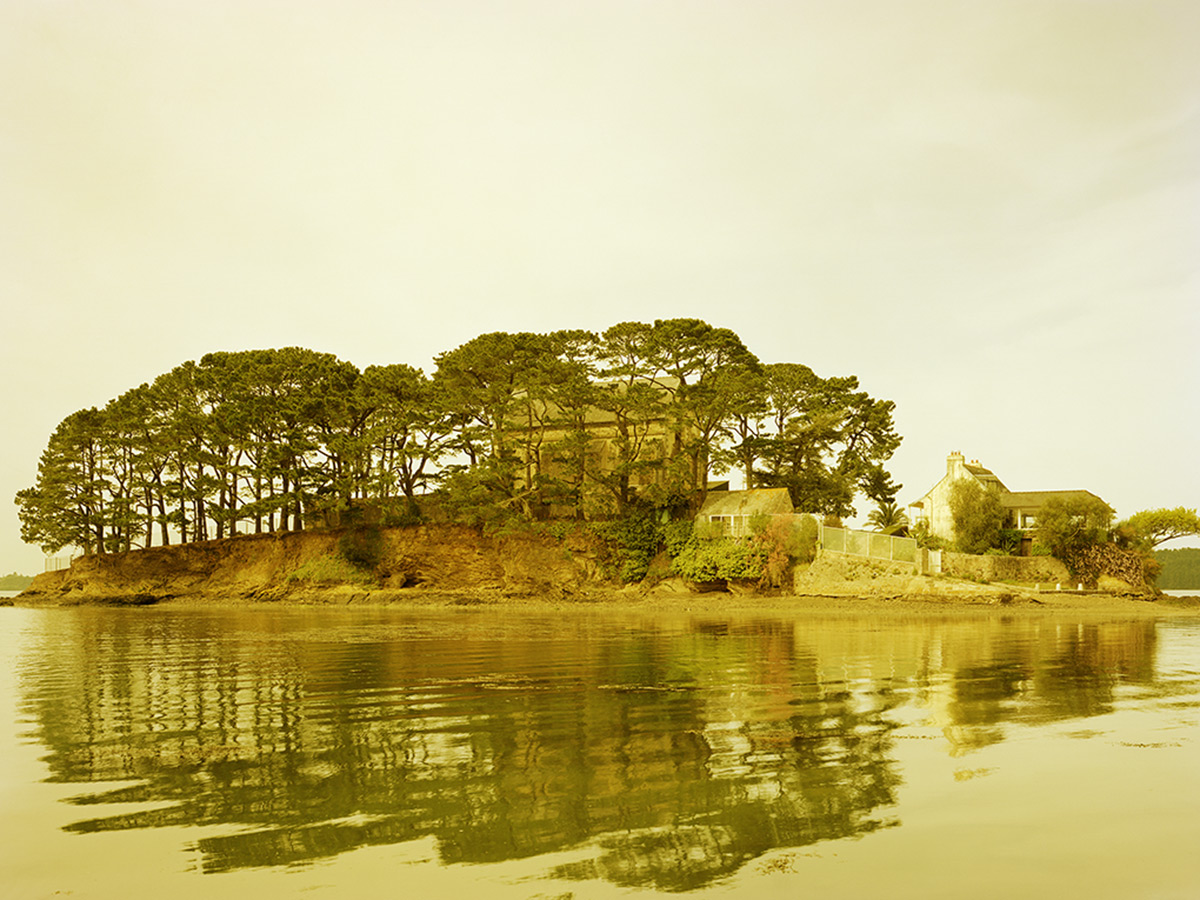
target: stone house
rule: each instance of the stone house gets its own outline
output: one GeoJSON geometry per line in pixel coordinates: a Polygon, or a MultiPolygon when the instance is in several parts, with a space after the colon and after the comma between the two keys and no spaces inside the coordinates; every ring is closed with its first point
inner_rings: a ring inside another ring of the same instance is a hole
{"type": "MultiPolygon", "coordinates": [[[[679,423],[671,415],[669,397],[678,385],[677,379],[662,376],[641,382],[660,394],[660,405],[647,407],[622,421],[612,409],[599,406],[588,406],[581,421],[572,422],[551,400],[524,405],[525,417],[515,416],[507,423],[506,431],[512,439],[518,463],[517,488],[536,483],[538,476],[581,481],[578,441],[582,438],[588,482],[614,472],[623,462],[629,466],[628,487],[631,498],[665,483],[669,475],[664,464],[678,454],[685,441],[693,436],[692,431],[679,423]],[[563,448],[568,445],[576,460],[571,465],[563,461],[563,448]]],[[[600,386],[624,393],[629,387],[616,382],[599,382],[600,386]]],[[[551,506],[550,516],[567,515],[571,510],[561,506],[551,506]]]]}
{"type": "MultiPolygon", "coordinates": [[[[955,538],[953,519],[949,502],[952,485],[959,480],[971,479],[986,489],[993,489],[998,492],[1001,504],[1008,514],[1005,527],[1031,532],[1035,526],[1041,509],[1052,499],[1068,499],[1078,497],[1100,498],[1088,491],[1082,490],[1052,491],[1012,491],[990,470],[982,466],[978,460],[967,461],[961,453],[956,451],[947,456],[947,473],[922,497],[908,506],[908,515],[912,527],[924,522],[930,533],[949,541],[955,538]]],[[[1027,554],[1032,535],[1027,534],[1022,540],[1021,552],[1027,554]]]]}

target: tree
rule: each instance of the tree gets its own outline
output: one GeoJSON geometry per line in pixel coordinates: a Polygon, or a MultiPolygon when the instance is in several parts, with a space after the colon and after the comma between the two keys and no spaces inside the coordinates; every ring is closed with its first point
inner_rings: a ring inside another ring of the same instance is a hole
{"type": "Polygon", "coordinates": [[[1179,507],[1172,509],[1161,508],[1139,511],[1117,525],[1115,531],[1128,542],[1149,550],[1165,542],[1179,538],[1200,535],[1200,517],[1195,509],[1179,507]]]}
{"type": "Polygon", "coordinates": [[[955,544],[958,550],[965,553],[980,554],[1000,544],[1002,529],[1007,519],[1007,513],[1001,503],[998,492],[993,489],[986,489],[973,479],[960,479],[951,485],[949,501],[955,532],[955,544]]]}
{"type": "Polygon", "coordinates": [[[381,498],[392,497],[397,489],[406,499],[409,514],[418,513],[416,494],[425,488],[432,476],[431,468],[448,450],[454,429],[453,418],[435,384],[418,369],[402,364],[370,366],[362,374],[356,388],[356,404],[366,415],[365,433],[370,463],[370,475],[367,486],[371,494],[381,498]]]}
{"type": "Polygon", "coordinates": [[[1086,548],[1106,541],[1114,510],[1098,497],[1083,493],[1072,496],[1051,498],[1039,512],[1035,532],[1036,539],[1056,557],[1070,564],[1086,548]]]}
{"type": "Polygon", "coordinates": [[[909,521],[905,512],[890,501],[881,501],[867,519],[868,524],[876,530],[888,534],[894,534],[908,527],[909,521]]]}
{"type": "MultiPolygon", "coordinates": [[[[819,378],[809,367],[794,362],[765,365],[762,389],[768,408],[767,419],[754,428],[741,427],[741,440],[733,451],[743,465],[752,464],[752,487],[788,487],[794,506],[808,512],[841,517],[854,515],[853,496],[861,489],[875,502],[892,501],[898,488],[882,467],[902,442],[892,422],[893,402],[874,399],[859,389],[856,377],[819,378]]],[[[743,404],[733,417],[747,420],[761,414],[753,395],[743,392],[743,404]]]]}

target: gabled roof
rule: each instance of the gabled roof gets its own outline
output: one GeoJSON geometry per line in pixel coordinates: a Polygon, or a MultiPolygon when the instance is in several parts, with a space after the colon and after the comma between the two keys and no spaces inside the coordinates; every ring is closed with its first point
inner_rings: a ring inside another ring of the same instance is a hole
{"type": "Polygon", "coordinates": [[[698,515],[706,517],[711,516],[721,516],[767,514],[790,514],[795,511],[788,491],[785,487],[734,491],[716,491],[708,495],[698,515]]]}
{"type": "Polygon", "coordinates": [[[1083,490],[1069,490],[1065,491],[1038,491],[1004,492],[999,495],[1002,506],[1007,509],[1026,508],[1041,508],[1052,499],[1059,499],[1063,500],[1086,497],[1098,500],[1102,499],[1089,491],[1083,490]]]}
{"type": "Polygon", "coordinates": [[[1003,491],[1008,490],[1003,483],[991,470],[976,464],[971,464],[964,464],[964,470],[985,485],[993,484],[1003,491]]]}

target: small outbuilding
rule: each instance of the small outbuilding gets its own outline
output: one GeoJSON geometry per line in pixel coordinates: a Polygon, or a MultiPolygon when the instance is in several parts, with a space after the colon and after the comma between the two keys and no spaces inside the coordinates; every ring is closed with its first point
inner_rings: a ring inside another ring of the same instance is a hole
{"type": "Polygon", "coordinates": [[[746,490],[719,490],[710,492],[695,519],[696,523],[719,523],[728,535],[737,537],[750,535],[750,519],[760,515],[774,516],[795,514],[788,489],[784,488],[765,488],[746,490]]]}

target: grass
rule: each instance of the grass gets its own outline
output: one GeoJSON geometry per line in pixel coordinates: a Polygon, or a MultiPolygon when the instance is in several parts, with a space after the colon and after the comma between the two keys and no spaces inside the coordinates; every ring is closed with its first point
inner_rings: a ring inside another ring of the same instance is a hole
{"type": "Polygon", "coordinates": [[[288,581],[304,581],[323,584],[372,584],[375,580],[371,573],[359,568],[336,553],[328,553],[309,560],[288,575],[288,581]]]}

